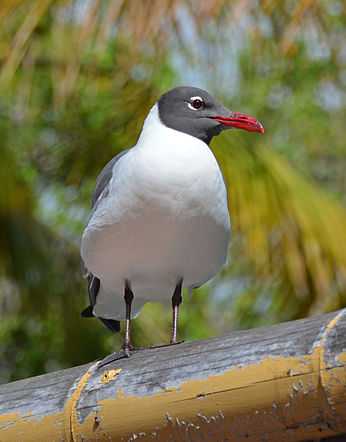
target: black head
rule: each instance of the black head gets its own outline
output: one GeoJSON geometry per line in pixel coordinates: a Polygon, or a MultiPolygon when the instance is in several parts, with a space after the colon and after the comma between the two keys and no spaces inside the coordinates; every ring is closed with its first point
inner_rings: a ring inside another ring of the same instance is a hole
{"type": "Polygon", "coordinates": [[[207,92],[198,88],[181,86],[173,89],[162,95],[158,101],[158,110],[160,119],[165,126],[193,136],[209,144],[213,136],[217,135],[223,130],[231,128],[240,128],[251,131],[259,132],[263,133],[263,129],[259,122],[252,117],[232,112],[207,92]]]}

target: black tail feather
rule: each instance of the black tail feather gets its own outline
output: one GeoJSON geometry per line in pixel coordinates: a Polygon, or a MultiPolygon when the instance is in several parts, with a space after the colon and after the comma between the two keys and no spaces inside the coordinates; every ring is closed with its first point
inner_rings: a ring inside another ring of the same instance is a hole
{"type": "Polygon", "coordinates": [[[120,321],[115,320],[111,319],[107,319],[101,318],[99,316],[99,318],[102,322],[111,332],[116,333],[120,332],[121,328],[120,325],[120,321]]]}

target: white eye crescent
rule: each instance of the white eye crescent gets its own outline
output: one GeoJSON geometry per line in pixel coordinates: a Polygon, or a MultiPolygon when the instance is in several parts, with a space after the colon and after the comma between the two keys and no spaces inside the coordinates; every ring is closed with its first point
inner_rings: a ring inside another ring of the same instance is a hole
{"type": "Polygon", "coordinates": [[[205,106],[204,102],[202,98],[198,96],[194,96],[196,97],[191,97],[189,102],[187,103],[188,107],[192,110],[200,110],[204,108],[205,106]]]}

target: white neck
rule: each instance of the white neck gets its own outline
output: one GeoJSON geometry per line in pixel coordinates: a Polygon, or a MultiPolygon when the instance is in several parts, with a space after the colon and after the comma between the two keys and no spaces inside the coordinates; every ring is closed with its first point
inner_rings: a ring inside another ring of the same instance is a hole
{"type": "Polygon", "coordinates": [[[144,123],[143,128],[138,141],[136,147],[141,148],[162,149],[166,150],[170,148],[180,150],[181,147],[185,146],[189,146],[189,149],[193,150],[197,145],[199,149],[209,149],[209,146],[205,143],[197,138],[183,132],[165,126],[160,119],[158,109],[158,104],[156,103],[151,109],[144,123]]]}

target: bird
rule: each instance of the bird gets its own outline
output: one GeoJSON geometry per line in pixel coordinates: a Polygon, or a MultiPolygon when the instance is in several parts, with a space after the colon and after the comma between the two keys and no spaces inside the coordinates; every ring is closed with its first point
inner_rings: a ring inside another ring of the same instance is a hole
{"type": "Polygon", "coordinates": [[[223,130],[236,128],[264,134],[263,126],[253,117],[231,111],[205,90],[188,86],[178,86],[164,93],[153,106],[147,116],[137,143],[134,147],[123,151],[109,161],[98,177],[91,198],[91,211],[81,240],[81,264],[83,275],[87,280],[90,305],[80,314],[84,317],[96,316],[113,332],[120,332],[120,321],[125,320],[125,337],[121,357],[129,357],[133,349],[130,338],[130,321],[138,315],[146,301],[157,302],[171,297],[173,316],[170,344],[177,344],[178,314],[184,288],[193,291],[214,277],[227,262],[231,225],[226,184],[219,165],[209,146],[213,137],[219,135],[223,130]]]}

